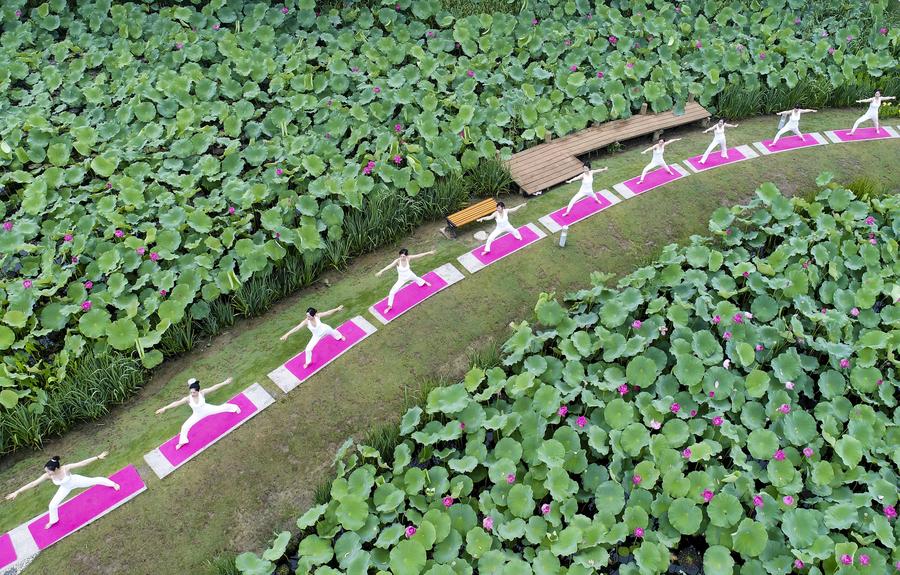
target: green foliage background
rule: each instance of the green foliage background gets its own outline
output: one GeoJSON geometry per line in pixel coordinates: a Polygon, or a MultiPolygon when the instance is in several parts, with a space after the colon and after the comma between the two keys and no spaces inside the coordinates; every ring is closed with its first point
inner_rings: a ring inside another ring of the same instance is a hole
{"type": "MultiPolygon", "coordinates": [[[[592,287],[567,296],[566,305],[544,293],[535,307],[535,323],[521,322],[503,347],[502,366],[472,369],[463,381],[432,390],[423,406],[410,409],[401,419],[398,437],[378,448],[346,442],[336,457],[337,475],[326,498],[299,518],[298,573],[490,574],[583,575],[609,570],[624,575],[651,575],[703,567],[705,575],[758,575],[794,572],[814,574],[889,573],[900,559],[896,516],[900,434],[897,412],[897,351],[900,347],[900,258],[900,196],[859,198],[822,175],[820,192],[788,200],[770,183],[762,185],[749,205],[717,210],[710,222],[711,238],[694,236],[688,247],[668,246],[657,260],[608,287],[604,275],[595,273],[592,287]]],[[[261,557],[246,552],[235,564],[245,574],[267,574],[289,549],[290,533],[284,532],[261,557]]]]}
{"type": "Polygon", "coordinates": [[[9,1],[3,4],[0,66],[0,210],[10,229],[0,229],[0,351],[0,410],[31,400],[37,410],[66,376],[68,364],[87,350],[136,354],[148,369],[163,361],[163,333],[188,318],[209,318],[211,303],[270,273],[274,263],[292,257],[300,266],[325,254],[346,259],[346,222],[371,196],[418,196],[444,178],[542,139],[547,131],[559,135],[608,119],[627,116],[647,100],[655,111],[681,107],[691,93],[706,105],[729,84],[795,87],[802,77],[817,76],[837,87],[895,69],[899,30],[885,26],[887,0],[864,3],[765,2],[748,8],[733,2],[644,3],[528,2],[519,14],[499,12],[457,19],[436,0],[408,0],[317,6],[309,0],[277,4],[218,0],[193,6],[54,0],[37,5],[9,1]]]}

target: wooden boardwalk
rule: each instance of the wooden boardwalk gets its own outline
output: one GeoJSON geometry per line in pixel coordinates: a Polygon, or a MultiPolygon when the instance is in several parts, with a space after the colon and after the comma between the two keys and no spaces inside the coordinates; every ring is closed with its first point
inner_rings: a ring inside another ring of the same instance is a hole
{"type": "Polygon", "coordinates": [[[696,102],[687,102],[683,115],[676,115],[671,111],[654,114],[641,114],[591,127],[575,133],[533,147],[513,155],[507,163],[514,180],[526,195],[536,195],[581,173],[583,166],[582,162],[576,157],[618,141],[622,141],[653,133],[657,131],[707,119],[711,114],[696,102]]]}

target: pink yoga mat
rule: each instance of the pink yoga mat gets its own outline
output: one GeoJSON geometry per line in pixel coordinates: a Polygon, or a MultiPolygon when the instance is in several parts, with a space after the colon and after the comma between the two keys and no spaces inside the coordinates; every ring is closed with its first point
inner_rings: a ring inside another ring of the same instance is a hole
{"type": "Polygon", "coordinates": [[[188,435],[189,443],[180,449],[175,450],[179,437],[175,436],[160,446],[159,451],[173,466],[177,467],[189,459],[198,452],[217,440],[244,420],[252,416],[257,410],[255,404],[242,393],[226,402],[237,405],[241,408],[241,413],[219,413],[205,418],[192,427],[188,435]]]}
{"type": "Polygon", "coordinates": [[[648,174],[645,178],[643,183],[638,183],[641,177],[636,177],[622,183],[634,194],[639,194],[684,177],[675,167],[672,167],[673,174],[670,175],[664,168],[659,168],[648,174]]]}
{"type": "Polygon", "coordinates": [[[613,204],[608,199],[598,193],[599,203],[592,197],[587,197],[583,198],[577,202],[567,216],[564,215],[566,208],[562,208],[554,212],[549,215],[552,220],[561,226],[571,225],[596,213],[608,207],[613,204]]]}
{"type": "Polygon", "coordinates": [[[702,155],[691,157],[686,160],[694,168],[699,171],[743,160],[745,159],[744,154],[736,148],[727,149],[728,158],[722,158],[721,154],[719,150],[715,150],[708,156],[705,164],[701,164],[702,155]]]}
{"type": "Polygon", "coordinates": [[[29,523],[28,528],[39,549],[43,550],[66,536],[79,529],[116,505],[143,489],[145,486],[135,466],[130,465],[108,477],[121,486],[119,492],[104,486],[92,486],[65,502],[59,508],[59,522],[49,529],[44,529],[49,517],[46,513],[29,523]]]}
{"type": "Polygon", "coordinates": [[[772,145],[772,140],[763,140],[762,143],[769,151],[782,151],[819,145],[817,139],[810,134],[803,134],[803,140],[797,136],[790,136],[781,138],[775,146],[772,145]]]}
{"type": "Polygon", "coordinates": [[[430,271],[421,278],[432,285],[419,287],[415,282],[413,282],[405,286],[395,294],[394,304],[390,312],[386,312],[387,304],[387,298],[385,298],[375,304],[374,307],[383,318],[390,320],[395,318],[435,293],[441,290],[449,284],[439,275],[435,271],[430,271]]]}
{"type": "Polygon", "coordinates": [[[341,353],[361,340],[366,336],[366,332],[352,321],[350,319],[335,329],[347,339],[340,341],[329,335],[320,340],[312,351],[312,360],[308,368],[304,368],[305,358],[305,353],[302,352],[287,362],[284,366],[301,382],[341,353]]]}
{"type": "Polygon", "coordinates": [[[484,246],[480,246],[471,252],[474,257],[483,264],[487,265],[496,261],[540,239],[529,226],[523,226],[517,229],[522,237],[521,241],[516,239],[512,234],[508,233],[499,238],[492,243],[490,253],[484,254],[484,246]]]}
{"type": "Polygon", "coordinates": [[[8,533],[0,536],[0,570],[14,563],[18,558],[10,536],[8,533]]]}
{"type": "Polygon", "coordinates": [[[874,127],[868,128],[860,128],[856,130],[855,134],[850,135],[850,130],[835,130],[834,133],[841,141],[846,142],[868,140],[890,138],[891,134],[883,128],[880,128],[877,133],[874,127]]]}

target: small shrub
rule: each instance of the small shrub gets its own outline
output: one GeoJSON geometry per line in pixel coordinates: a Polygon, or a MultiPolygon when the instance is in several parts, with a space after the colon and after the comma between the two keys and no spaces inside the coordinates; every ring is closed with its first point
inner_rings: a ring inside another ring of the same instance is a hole
{"type": "Polygon", "coordinates": [[[479,198],[497,197],[509,193],[512,189],[513,180],[508,168],[502,161],[495,159],[486,159],[481,161],[473,168],[466,172],[464,179],[469,188],[470,195],[479,198]]]}

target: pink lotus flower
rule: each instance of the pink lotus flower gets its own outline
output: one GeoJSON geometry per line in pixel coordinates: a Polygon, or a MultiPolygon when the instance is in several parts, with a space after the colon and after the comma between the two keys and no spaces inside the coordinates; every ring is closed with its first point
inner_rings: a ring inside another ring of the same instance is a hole
{"type": "Polygon", "coordinates": [[[748,278],[750,275],[749,271],[744,271],[742,275],[744,278],[748,278]]]}
{"type": "Polygon", "coordinates": [[[790,406],[787,404],[783,404],[777,409],[783,414],[788,414],[791,410],[790,406]]]}
{"type": "Polygon", "coordinates": [[[356,66],[352,66],[351,68],[351,72],[355,73],[359,71],[359,68],[356,66]]]}
{"type": "Polygon", "coordinates": [[[277,176],[281,176],[284,173],[282,168],[276,168],[275,172],[277,176]]]}
{"type": "Polygon", "coordinates": [[[5,221],[3,224],[3,229],[8,232],[12,230],[13,228],[13,222],[11,221],[5,221]]]}
{"type": "Polygon", "coordinates": [[[86,311],[90,310],[92,306],[92,302],[89,300],[85,300],[87,301],[82,302],[81,307],[84,311],[86,311]]]}
{"type": "Polygon", "coordinates": [[[721,426],[723,422],[723,418],[721,416],[717,416],[712,418],[712,424],[715,426],[721,426]]]}
{"type": "Polygon", "coordinates": [[[534,17],[531,22],[533,26],[537,26],[539,22],[539,20],[535,18],[534,17]]]}
{"type": "Polygon", "coordinates": [[[288,7],[284,6],[281,8],[281,12],[284,14],[288,14],[289,12],[289,11],[288,7]]]}
{"type": "Polygon", "coordinates": [[[641,483],[642,479],[643,478],[639,475],[635,474],[632,478],[632,481],[634,485],[638,485],[641,483]]]}
{"type": "Polygon", "coordinates": [[[474,78],[475,76],[475,72],[472,70],[467,70],[467,76],[471,78],[474,78]]]}
{"type": "Polygon", "coordinates": [[[618,38],[614,36],[609,36],[608,39],[609,42],[614,45],[617,44],[618,40],[618,38]]]}
{"type": "Polygon", "coordinates": [[[634,63],[633,62],[629,62],[626,64],[626,68],[631,69],[634,67],[634,63]]]}
{"type": "Polygon", "coordinates": [[[179,42],[175,44],[176,50],[181,50],[184,46],[185,45],[181,42],[179,42]]]}
{"type": "Polygon", "coordinates": [[[585,427],[587,423],[587,421],[586,417],[582,415],[576,420],[576,424],[581,428],[585,427]]]}
{"type": "Polygon", "coordinates": [[[71,261],[71,263],[76,264],[79,262],[79,257],[77,256],[72,256],[71,261]]]}
{"type": "Polygon", "coordinates": [[[115,237],[120,238],[124,236],[124,232],[122,230],[118,229],[116,231],[115,229],[114,235],[115,237]]]}
{"type": "Polygon", "coordinates": [[[723,338],[726,340],[730,340],[732,336],[731,332],[727,331],[723,334],[723,338]]]}
{"type": "Polygon", "coordinates": [[[760,53],[759,56],[760,59],[763,60],[766,58],[766,54],[763,52],[764,53],[760,53]]]}
{"type": "Polygon", "coordinates": [[[710,398],[714,398],[715,397],[715,393],[714,391],[710,391],[708,394],[708,395],[710,398]]]}
{"type": "Polygon", "coordinates": [[[804,568],[804,564],[801,560],[797,559],[794,562],[794,567],[797,569],[802,569],[804,568]]]}
{"type": "Polygon", "coordinates": [[[843,554],[840,559],[841,561],[844,565],[852,565],[853,563],[853,559],[851,555],[847,554],[843,554]]]}
{"type": "Polygon", "coordinates": [[[657,430],[661,429],[661,422],[652,419],[649,425],[652,429],[657,430]]]}
{"type": "Polygon", "coordinates": [[[734,323],[741,324],[743,323],[743,315],[740,313],[738,313],[733,316],[732,320],[734,323]]]}
{"type": "Polygon", "coordinates": [[[604,73],[602,71],[598,71],[596,74],[596,77],[601,79],[604,77],[604,73]]]}
{"type": "Polygon", "coordinates": [[[399,155],[395,155],[393,158],[393,162],[397,165],[403,164],[402,163],[403,161],[403,157],[399,155]]]}
{"type": "Polygon", "coordinates": [[[405,533],[407,538],[412,538],[410,537],[414,536],[417,531],[415,527],[410,525],[406,528],[405,533]]]}
{"type": "Polygon", "coordinates": [[[836,51],[837,50],[833,47],[829,47],[828,50],[829,55],[833,55],[836,51]]]}
{"type": "Polygon", "coordinates": [[[159,255],[158,253],[154,252],[153,251],[150,255],[151,262],[152,261],[158,261],[160,256],[159,255]]]}
{"type": "Polygon", "coordinates": [[[793,390],[795,384],[792,382],[789,381],[785,383],[785,387],[789,390],[793,390]]]}
{"type": "Polygon", "coordinates": [[[685,448],[682,452],[682,454],[683,458],[687,459],[691,457],[692,452],[690,448],[685,448]]]}
{"type": "Polygon", "coordinates": [[[812,457],[814,453],[813,449],[809,447],[807,447],[803,449],[803,455],[808,458],[812,457]]]}
{"type": "Polygon", "coordinates": [[[63,238],[64,241],[66,242],[70,242],[73,240],[73,236],[70,234],[65,234],[63,238]]]}
{"type": "Polygon", "coordinates": [[[710,502],[714,497],[714,493],[710,490],[707,489],[702,492],[702,496],[705,502],[710,502]]]}
{"type": "Polygon", "coordinates": [[[764,347],[762,344],[757,344],[755,347],[756,352],[763,351],[764,347]]]}
{"type": "Polygon", "coordinates": [[[845,358],[840,360],[840,367],[844,368],[848,368],[850,364],[848,359],[845,358]]]}
{"type": "Polygon", "coordinates": [[[21,12],[20,10],[16,10],[15,13],[15,15],[17,18],[21,17],[21,12]]]}
{"type": "Polygon", "coordinates": [[[403,131],[403,127],[402,124],[398,124],[395,124],[394,128],[395,132],[399,132],[398,133],[403,131]]]}
{"type": "Polygon", "coordinates": [[[827,31],[823,30],[821,33],[821,37],[828,37],[828,35],[829,35],[827,31]]]}
{"type": "Polygon", "coordinates": [[[719,324],[721,320],[721,318],[719,315],[715,315],[712,319],[712,323],[715,325],[719,324]]]}
{"type": "Polygon", "coordinates": [[[879,379],[876,381],[876,385],[881,386],[883,384],[883,380],[881,379],[879,379]]]}
{"type": "Polygon", "coordinates": [[[447,496],[442,499],[442,503],[446,509],[452,506],[454,502],[454,501],[453,497],[447,496]]]}
{"type": "Polygon", "coordinates": [[[779,449],[774,453],[774,456],[773,456],[775,460],[780,461],[785,459],[785,454],[783,450],[779,449]]]}
{"type": "Polygon", "coordinates": [[[27,289],[31,288],[33,284],[31,280],[25,279],[22,283],[23,288],[27,289]]]}
{"type": "Polygon", "coordinates": [[[870,244],[873,245],[877,245],[877,239],[873,238],[870,238],[869,241],[870,244]]]}
{"type": "Polygon", "coordinates": [[[690,416],[693,417],[697,415],[697,411],[695,410],[691,410],[690,412],[690,416]]]}
{"type": "Polygon", "coordinates": [[[213,25],[212,28],[214,31],[218,31],[220,28],[220,24],[217,23],[213,25]]]}
{"type": "Polygon", "coordinates": [[[549,514],[551,511],[551,505],[546,503],[542,505],[540,509],[542,514],[545,515],[549,514]]]}
{"type": "Polygon", "coordinates": [[[673,413],[678,413],[680,410],[680,406],[677,402],[671,404],[670,409],[673,413]]]}
{"type": "Polygon", "coordinates": [[[235,209],[233,206],[229,206],[227,210],[227,212],[229,215],[233,215],[235,213],[235,209]]]}
{"type": "Polygon", "coordinates": [[[88,290],[92,289],[93,285],[93,282],[91,281],[85,281],[84,284],[85,289],[88,290]]]}
{"type": "Polygon", "coordinates": [[[571,65],[569,69],[573,72],[576,72],[578,68],[577,65],[571,65]]]}
{"type": "Polygon", "coordinates": [[[136,250],[137,254],[142,256],[143,255],[145,254],[145,250],[146,251],[144,247],[138,247],[136,250]]]}
{"type": "Polygon", "coordinates": [[[642,326],[642,322],[639,320],[634,320],[632,324],[632,328],[637,329],[638,329],[642,326]]]}
{"type": "Polygon", "coordinates": [[[568,412],[568,410],[567,406],[563,405],[558,410],[558,415],[562,417],[566,416],[568,412]]]}
{"type": "Polygon", "coordinates": [[[794,24],[797,25],[801,24],[801,20],[798,16],[794,21],[794,24]]]}
{"type": "Polygon", "coordinates": [[[879,33],[882,35],[886,35],[888,33],[888,29],[885,27],[883,27],[879,29],[879,33]]]}
{"type": "Polygon", "coordinates": [[[484,529],[488,531],[491,531],[493,527],[493,521],[492,517],[489,516],[484,518],[482,524],[484,529]]]}
{"type": "Polygon", "coordinates": [[[168,292],[167,291],[166,289],[161,289],[160,291],[159,289],[159,294],[164,297],[166,296],[168,292]]]}
{"type": "Polygon", "coordinates": [[[375,86],[373,89],[373,91],[375,94],[379,94],[381,92],[381,88],[379,86],[375,86]]]}
{"type": "Polygon", "coordinates": [[[280,239],[280,232],[276,232],[275,234],[275,238],[278,239],[280,239]]]}
{"type": "Polygon", "coordinates": [[[870,561],[870,557],[866,554],[862,554],[859,559],[860,564],[864,566],[865,566],[869,565],[870,561]]]}
{"type": "Polygon", "coordinates": [[[753,497],[753,501],[754,507],[758,508],[762,508],[764,505],[764,501],[760,495],[756,495],[753,497]]]}
{"type": "Polygon", "coordinates": [[[112,189],[113,186],[112,183],[108,182],[106,184],[106,189],[112,189]]]}
{"type": "Polygon", "coordinates": [[[565,41],[564,39],[564,45],[567,46],[567,47],[572,45],[572,41],[570,39],[566,39],[565,41]]]}
{"type": "Polygon", "coordinates": [[[875,220],[873,216],[868,216],[865,221],[866,224],[870,226],[874,224],[875,222],[875,220]]]}
{"type": "Polygon", "coordinates": [[[644,529],[640,527],[635,527],[634,532],[635,537],[639,538],[643,538],[644,536],[644,529]]]}
{"type": "Polygon", "coordinates": [[[846,37],[846,41],[849,42],[851,42],[854,38],[854,36],[853,35],[849,35],[846,37]]]}
{"type": "Polygon", "coordinates": [[[794,503],[794,499],[791,495],[787,495],[783,497],[783,503],[787,506],[792,506],[794,503]]]}
{"type": "Polygon", "coordinates": [[[507,484],[514,484],[516,479],[515,474],[508,474],[506,478],[507,484]]]}
{"type": "Polygon", "coordinates": [[[884,507],[884,515],[889,519],[893,519],[897,517],[897,512],[894,506],[889,505],[884,507]]]}
{"type": "Polygon", "coordinates": [[[623,396],[628,393],[629,390],[627,384],[621,384],[617,389],[619,393],[623,396]]]}

